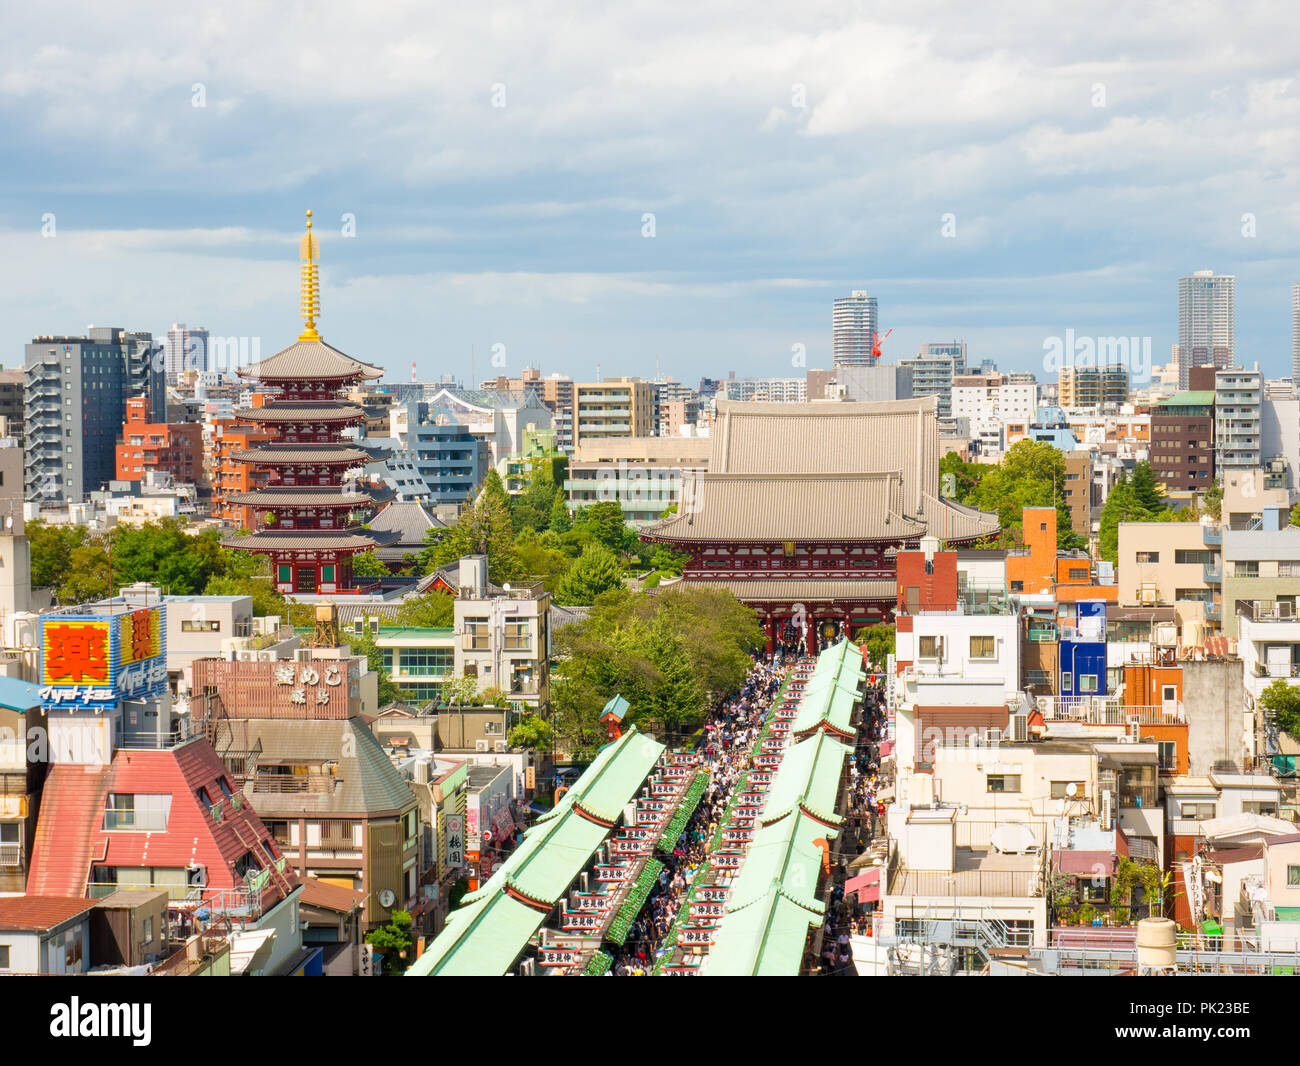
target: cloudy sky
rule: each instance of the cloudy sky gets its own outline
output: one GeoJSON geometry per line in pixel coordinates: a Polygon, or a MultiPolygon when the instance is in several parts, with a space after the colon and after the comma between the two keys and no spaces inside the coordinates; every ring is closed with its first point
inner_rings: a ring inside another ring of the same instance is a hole
{"type": "Polygon", "coordinates": [[[912,355],[924,340],[966,339],[972,359],[994,358],[1004,369],[1042,370],[1045,339],[1063,334],[1149,336],[1158,363],[1176,340],[1176,278],[1205,267],[1237,276],[1237,357],[1275,375],[1290,374],[1291,286],[1300,281],[1300,49],[1296,14],[1282,5],[1089,3],[1044,16],[1035,5],[823,2],[416,3],[99,4],[11,6],[0,42],[0,320],[9,367],[34,333],[81,332],[89,323],[162,331],[175,320],[258,340],[267,355],[298,334],[296,245],[305,208],[314,209],[323,250],[322,335],[400,378],[452,374],[480,378],[533,365],[578,377],[661,371],[694,384],[702,376],[791,375],[794,346],[804,345],[808,366],[829,366],[831,300],[861,287],[878,297],[888,357],[912,355]]]}

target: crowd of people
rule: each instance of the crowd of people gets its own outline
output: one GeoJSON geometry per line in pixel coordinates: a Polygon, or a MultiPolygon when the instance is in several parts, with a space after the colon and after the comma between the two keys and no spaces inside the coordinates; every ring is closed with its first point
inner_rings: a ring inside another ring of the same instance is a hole
{"type": "Polygon", "coordinates": [[[780,655],[771,661],[757,660],[736,695],[719,703],[710,713],[697,746],[710,782],[671,855],[662,858],[665,867],[609,972],[615,975],[649,976],[662,950],[663,942],[701,865],[706,861],[709,843],[715,836],[741,774],[747,768],[756,741],[788,666],[780,655]]]}
{"type": "MultiPolygon", "coordinates": [[[[720,702],[712,711],[696,744],[710,782],[671,855],[661,857],[665,867],[609,971],[615,975],[645,976],[652,973],[688,891],[707,858],[709,845],[715,836],[742,773],[750,766],[754,748],[789,666],[802,653],[799,646],[781,647],[770,660],[757,659],[737,694],[720,702]]],[[[866,687],[855,749],[849,762],[845,846],[847,855],[861,855],[884,831],[885,802],[881,795],[889,783],[881,769],[881,743],[885,740],[887,727],[884,690],[878,682],[866,687]]],[[[820,971],[823,975],[856,975],[852,960],[851,936],[869,934],[871,917],[864,905],[845,897],[846,870],[840,868],[833,885],[821,942],[820,971]]]]}
{"type": "MultiPolygon", "coordinates": [[[[880,745],[886,738],[887,722],[883,687],[879,683],[866,686],[854,752],[848,766],[848,799],[844,831],[851,837],[845,842],[847,853],[860,856],[875,839],[885,833],[884,818],[886,805],[880,795],[888,783],[881,771],[880,745]]],[[[869,935],[871,918],[866,908],[858,901],[845,899],[845,871],[841,869],[833,888],[822,939],[820,962],[822,975],[853,976],[856,972],[852,962],[850,938],[855,935],[869,935]]]]}

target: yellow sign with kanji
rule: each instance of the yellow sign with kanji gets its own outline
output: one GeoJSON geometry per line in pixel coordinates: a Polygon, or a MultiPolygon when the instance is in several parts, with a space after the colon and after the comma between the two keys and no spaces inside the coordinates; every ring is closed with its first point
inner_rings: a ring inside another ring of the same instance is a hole
{"type": "Polygon", "coordinates": [[[123,666],[160,656],[162,652],[161,636],[162,632],[160,608],[144,608],[119,617],[120,662],[123,666]]]}
{"type": "Polygon", "coordinates": [[[43,685],[108,685],[110,678],[110,633],[108,621],[73,620],[64,622],[47,622],[44,627],[43,668],[43,685]]]}

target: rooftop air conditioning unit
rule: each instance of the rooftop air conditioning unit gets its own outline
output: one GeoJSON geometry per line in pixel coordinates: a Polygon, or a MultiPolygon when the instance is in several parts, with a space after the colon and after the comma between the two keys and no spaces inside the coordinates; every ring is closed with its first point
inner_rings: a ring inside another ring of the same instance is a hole
{"type": "Polygon", "coordinates": [[[295,661],[300,663],[305,662],[311,663],[312,659],[312,650],[309,648],[300,648],[295,650],[295,661]]]}
{"type": "Polygon", "coordinates": [[[494,742],[493,749],[496,752],[501,753],[506,752],[508,746],[506,740],[498,740],[494,742]]]}
{"type": "Polygon", "coordinates": [[[1102,796],[1102,807],[1101,811],[1102,829],[1108,831],[1113,829],[1114,817],[1114,800],[1113,793],[1108,789],[1103,791],[1102,796]]]}
{"type": "Polygon", "coordinates": [[[1011,722],[1012,740],[1016,743],[1025,743],[1029,740],[1028,721],[1028,714],[1016,714],[1011,716],[1011,722]]]}
{"type": "Polygon", "coordinates": [[[994,727],[990,727],[985,729],[984,741],[986,746],[998,746],[1002,738],[1002,731],[994,727]]]}
{"type": "Polygon", "coordinates": [[[475,741],[476,747],[476,751],[481,752],[486,752],[490,751],[490,742],[485,739],[480,739],[475,741]]]}
{"type": "Polygon", "coordinates": [[[264,650],[257,652],[257,661],[277,661],[277,656],[275,650],[264,650]]]}
{"type": "Polygon", "coordinates": [[[1129,716],[1128,721],[1128,735],[1130,742],[1136,743],[1140,741],[1140,736],[1141,724],[1136,716],[1129,716]]]}
{"type": "Polygon", "coordinates": [[[245,650],[237,651],[237,657],[238,661],[257,661],[258,657],[256,651],[245,650]]]}

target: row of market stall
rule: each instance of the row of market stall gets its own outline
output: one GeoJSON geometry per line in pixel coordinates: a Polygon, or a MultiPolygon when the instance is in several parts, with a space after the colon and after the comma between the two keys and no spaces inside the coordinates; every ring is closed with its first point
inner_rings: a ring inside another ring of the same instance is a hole
{"type": "Polygon", "coordinates": [[[797,975],[802,971],[810,940],[824,924],[831,844],[840,833],[845,760],[852,755],[865,675],[860,648],[844,641],[794,666],[756,743],[752,770],[743,777],[721,824],[708,863],[690,889],[671,939],[671,951],[657,972],[682,976],[797,975]]]}
{"type": "Polygon", "coordinates": [[[611,960],[601,945],[621,943],[658,878],[661,867],[654,855],[657,848],[671,848],[708,782],[695,752],[673,752],[632,727],[604,748],[551,811],[529,828],[515,851],[478,890],[466,895],[439,936],[408,971],[408,976],[465,976],[504,975],[522,964],[526,972],[557,974],[602,973],[611,960]]]}

